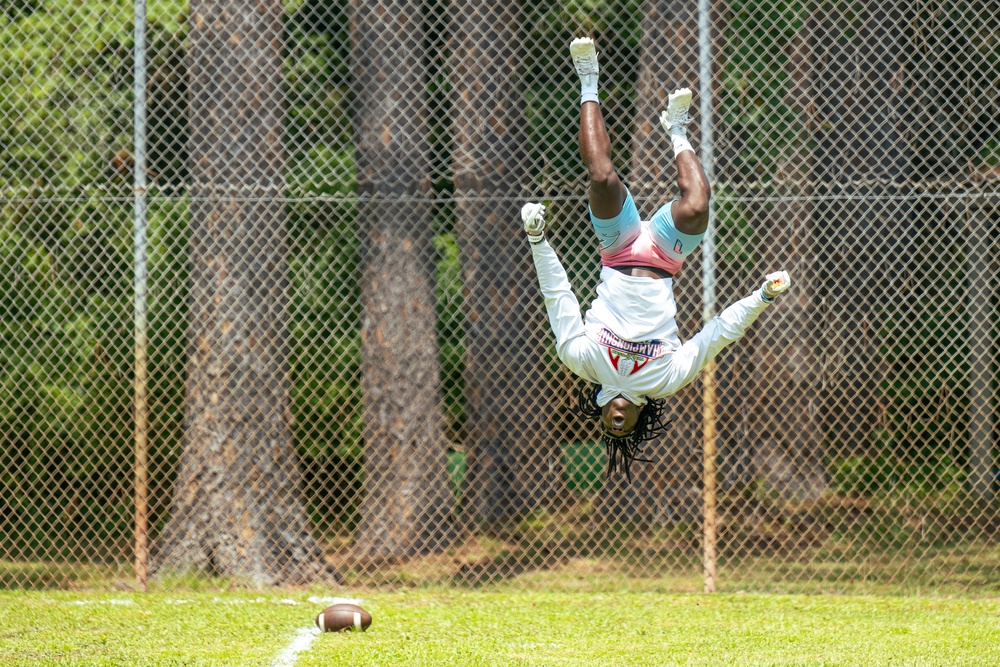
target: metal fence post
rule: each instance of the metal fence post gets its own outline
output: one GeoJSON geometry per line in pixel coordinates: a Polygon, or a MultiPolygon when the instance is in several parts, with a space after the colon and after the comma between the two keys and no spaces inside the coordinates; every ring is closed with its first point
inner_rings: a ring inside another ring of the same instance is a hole
{"type": "MultiPolygon", "coordinates": [[[[704,369],[703,432],[703,504],[703,554],[704,588],[706,593],[715,592],[717,571],[715,510],[716,502],[717,445],[716,440],[716,406],[715,361],[704,369]]],[[[710,184],[714,179],[713,131],[712,100],[711,0],[698,0],[699,55],[699,85],[702,163],[710,184]]],[[[703,321],[706,325],[715,315],[715,259],[714,236],[714,207],[710,199],[708,227],[702,243],[703,263],[703,321]]]]}
{"type": "Polygon", "coordinates": [[[147,339],[147,238],[146,121],[146,56],[145,52],[146,0],[135,0],[134,11],[134,233],[134,439],[135,465],[135,570],[137,585],[145,592],[148,586],[148,493],[149,472],[148,468],[147,339]]]}

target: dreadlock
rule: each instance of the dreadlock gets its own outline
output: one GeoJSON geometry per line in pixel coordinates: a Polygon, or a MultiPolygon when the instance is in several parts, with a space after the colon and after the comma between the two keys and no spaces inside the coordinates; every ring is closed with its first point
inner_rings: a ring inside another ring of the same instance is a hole
{"type": "MultiPolygon", "coordinates": [[[[631,483],[631,473],[630,468],[633,461],[652,463],[649,459],[639,458],[644,444],[665,431],[671,420],[665,419],[666,405],[665,399],[647,399],[647,403],[641,409],[635,426],[629,434],[621,437],[615,436],[605,431],[602,424],[601,438],[606,448],[608,463],[607,478],[611,477],[617,472],[623,472],[631,483]]],[[[581,416],[600,420],[602,416],[602,407],[598,405],[597,398],[603,386],[583,381],[576,388],[577,406],[576,410],[581,416]]]]}

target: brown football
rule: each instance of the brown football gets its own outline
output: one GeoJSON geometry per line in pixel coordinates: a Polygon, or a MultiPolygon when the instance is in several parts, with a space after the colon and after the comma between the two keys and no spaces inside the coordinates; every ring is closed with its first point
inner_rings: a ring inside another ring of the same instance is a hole
{"type": "Polygon", "coordinates": [[[328,607],[318,614],[316,618],[316,623],[320,630],[326,632],[337,632],[351,630],[365,631],[372,623],[372,617],[370,613],[361,607],[353,604],[345,603],[338,603],[328,607]]]}

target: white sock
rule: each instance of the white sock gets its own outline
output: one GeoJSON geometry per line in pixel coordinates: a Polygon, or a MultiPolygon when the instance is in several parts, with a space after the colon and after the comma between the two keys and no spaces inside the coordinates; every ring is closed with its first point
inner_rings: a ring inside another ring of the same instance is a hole
{"type": "Polygon", "coordinates": [[[589,74],[581,76],[581,104],[590,101],[599,103],[598,90],[598,74],[589,74]]]}
{"type": "Polygon", "coordinates": [[[687,137],[683,127],[672,129],[671,137],[672,144],[675,157],[685,150],[689,150],[693,152],[694,150],[687,137]]]}

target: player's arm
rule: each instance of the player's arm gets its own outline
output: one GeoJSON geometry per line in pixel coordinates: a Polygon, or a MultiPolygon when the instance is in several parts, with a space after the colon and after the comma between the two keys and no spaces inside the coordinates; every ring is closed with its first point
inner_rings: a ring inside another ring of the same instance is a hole
{"type": "Polygon", "coordinates": [[[593,382],[593,376],[588,361],[590,348],[594,345],[585,334],[579,302],[572,290],[565,270],[555,252],[544,237],[544,217],[545,207],[541,204],[528,203],[522,209],[522,219],[525,231],[531,244],[532,254],[550,325],[556,338],[556,349],[559,359],[574,373],[593,382]]]}
{"type": "Polygon", "coordinates": [[[696,335],[671,354],[670,361],[661,384],[649,394],[653,398],[671,395],[695,380],[699,372],[727,346],[742,337],[764,309],[779,295],[790,287],[790,280],[786,271],[768,274],[760,289],[731,305],[713,319],[696,335]]]}

